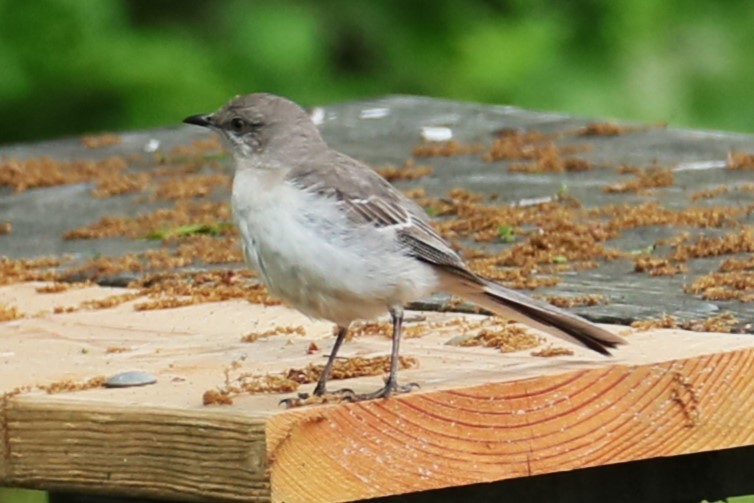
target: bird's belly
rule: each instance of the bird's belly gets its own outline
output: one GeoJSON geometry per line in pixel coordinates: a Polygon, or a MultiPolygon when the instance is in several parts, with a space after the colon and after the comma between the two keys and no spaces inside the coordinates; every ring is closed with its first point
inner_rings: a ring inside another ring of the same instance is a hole
{"type": "Polygon", "coordinates": [[[343,326],[355,319],[370,319],[383,314],[391,305],[401,305],[430,293],[436,288],[437,278],[431,267],[401,252],[393,236],[371,228],[358,228],[348,221],[329,200],[314,200],[297,208],[271,206],[256,209],[252,214],[237,214],[236,218],[250,265],[260,272],[270,292],[305,314],[314,318],[326,319],[343,326]]]}

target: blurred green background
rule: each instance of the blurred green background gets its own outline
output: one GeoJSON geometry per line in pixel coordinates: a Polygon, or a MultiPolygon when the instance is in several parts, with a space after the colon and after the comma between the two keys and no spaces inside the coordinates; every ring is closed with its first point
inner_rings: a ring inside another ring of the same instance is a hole
{"type": "Polygon", "coordinates": [[[171,125],[190,113],[213,110],[233,95],[262,90],[285,95],[307,106],[396,93],[407,93],[506,104],[599,117],[667,121],[673,125],[754,132],[754,2],[748,0],[691,1],[687,0],[442,0],[426,1],[384,0],[254,1],[233,0],[0,0],[0,144],[82,133],[171,125]]]}

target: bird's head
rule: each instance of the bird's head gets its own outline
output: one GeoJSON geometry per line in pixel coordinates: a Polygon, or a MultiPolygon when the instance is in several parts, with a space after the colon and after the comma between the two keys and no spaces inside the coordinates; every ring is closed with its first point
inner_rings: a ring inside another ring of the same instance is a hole
{"type": "Polygon", "coordinates": [[[236,97],[214,113],[193,115],[183,119],[184,123],[205,127],[219,133],[237,161],[248,161],[266,157],[267,162],[260,164],[264,167],[274,167],[279,157],[288,154],[294,160],[306,151],[324,143],[317,128],[306,111],[294,102],[278,96],[264,93],[256,93],[236,97]]]}

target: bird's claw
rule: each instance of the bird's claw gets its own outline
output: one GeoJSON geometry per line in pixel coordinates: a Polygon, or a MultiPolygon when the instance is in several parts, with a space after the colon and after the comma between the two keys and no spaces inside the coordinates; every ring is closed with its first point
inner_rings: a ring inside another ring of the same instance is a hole
{"type": "Polygon", "coordinates": [[[363,401],[381,398],[388,398],[393,395],[408,393],[421,387],[418,384],[413,382],[408,384],[400,385],[396,382],[387,381],[385,386],[374,392],[356,395],[355,396],[353,401],[363,401]]]}

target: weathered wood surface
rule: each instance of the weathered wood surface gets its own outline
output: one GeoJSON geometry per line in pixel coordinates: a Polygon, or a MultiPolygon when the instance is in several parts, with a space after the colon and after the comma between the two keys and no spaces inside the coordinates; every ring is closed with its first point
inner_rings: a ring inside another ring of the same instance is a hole
{"type": "MultiPolygon", "coordinates": [[[[281,395],[244,395],[227,407],[201,405],[202,392],[223,385],[225,368],[240,358],[242,371],[271,372],[323,360],[323,354],[306,354],[311,340],[326,350],[333,339],[327,323],[313,323],[283,306],[264,307],[236,301],[136,313],[129,302],[113,309],[57,314],[41,314],[55,306],[108,295],[112,291],[98,287],[55,294],[38,294],[32,284],[0,288],[0,300],[41,315],[0,324],[0,392],[67,379],[80,380],[136,369],[152,372],[160,380],[153,386],[124,389],[94,389],[53,395],[33,390],[3,399],[0,415],[0,485],[192,500],[245,501],[346,501],[539,474],[754,444],[754,339],[747,335],[709,334],[664,330],[628,335],[630,343],[609,359],[576,348],[575,355],[540,359],[523,352],[504,354],[492,349],[445,346],[451,334],[437,330],[405,341],[404,354],[419,358],[421,367],[401,372],[401,380],[421,383],[421,391],[384,401],[282,410],[277,403],[281,395]],[[250,343],[239,342],[252,324],[257,331],[276,325],[304,325],[307,335],[276,336],[250,343]],[[107,353],[112,346],[129,348],[121,353],[107,353]]],[[[362,336],[344,345],[343,356],[373,356],[387,353],[389,342],[382,336],[362,336]]],[[[360,392],[378,387],[379,377],[363,377],[341,383],[360,392]]],[[[457,315],[425,312],[428,321],[457,315]]]]}
{"type": "MultiPolygon", "coordinates": [[[[552,196],[564,186],[587,207],[660,199],[666,207],[683,208],[690,206],[689,194],[724,184],[733,186],[751,182],[751,171],[724,170],[728,152],[754,152],[754,135],[645,127],[616,136],[564,138],[559,145],[588,144],[592,149],[577,155],[589,161],[612,166],[627,164],[646,166],[655,163],[674,168],[675,182],[672,187],[648,194],[605,194],[600,187],[623,179],[613,168],[583,172],[536,175],[508,173],[507,162],[487,163],[472,155],[428,159],[435,174],[412,182],[396,182],[401,188],[424,187],[430,195],[445,196],[450,188],[461,187],[487,194],[499,194],[499,200],[513,202],[552,196]]],[[[442,126],[452,128],[456,140],[489,144],[493,130],[508,129],[562,134],[584,126],[593,120],[552,113],[528,111],[512,107],[453,102],[426,98],[396,96],[325,107],[322,131],[329,144],[373,165],[402,164],[421,140],[422,126],[442,126]]],[[[159,243],[141,240],[107,239],[64,242],[60,237],[67,230],[92,222],[105,215],[135,215],[165,202],[145,202],[138,195],[100,199],[92,198],[87,184],[77,184],[12,194],[0,187],[0,220],[13,222],[14,234],[0,237],[0,255],[15,257],[71,253],[85,259],[97,255],[118,255],[128,251],[159,247],[159,243]]],[[[565,274],[559,286],[537,290],[543,294],[601,294],[610,300],[608,304],[576,308],[576,312],[598,321],[626,323],[667,313],[683,318],[704,318],[729,310],[745,322],[754,316],[752,303],[701,300],[683,292],[683,286],[699,275],[716,269],[723,258],[705,258],[689,261],[689,273],[666,278],[633,273],[632,260],[605,261],[598,268],[565,274]]],[[[0,158],[21,158],[50,155],[60,160],[140,153],[150,139],[159,139],[161,152],[206,135],[200,128],[186,127],[124,134],[122,144],[92,151],[84,149],[77,139],[0,148],[0,158]]],[[[659,226],[626,230],[619,239],[608,241],[607,245],[626,251],[643,249],[683,229],[659,226]]],[[[754,202],[754,192],[731,191],[703,204],[744,205],[754,202]]],[[[721,229],[689,229],[692,234],[721,234],[721,229]]],[[[752,224],[752,214],[738,219],[741,223],[752,224]]],[[[508,245],[500,243],[487,246],[492,251],[508,245]]],[[[112,278],[113,283],[124,284],[129,278],[112,278]]]]}

